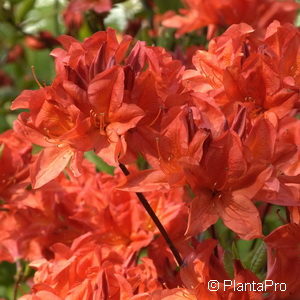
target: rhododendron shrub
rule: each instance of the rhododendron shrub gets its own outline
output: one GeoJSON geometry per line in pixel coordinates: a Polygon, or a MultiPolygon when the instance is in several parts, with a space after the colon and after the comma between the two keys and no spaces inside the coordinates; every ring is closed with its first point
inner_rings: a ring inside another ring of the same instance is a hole
{"type": "Polygon", "coordinates": [[[148,43],[110,28],[94,32],[80,40],[89,20],[88,15],[101,18],[113,6],[110,1],[92,1],[76,0],[69,3],[63,14],[69,35],[57,36],[46,45],[54,62],[55,76],[51,82],[43,82],[33,69],[35,89],[22,88],[9,107],[16,116],[12,128],[0,134],[0,275],[2,265],[17,266],[11,299],[32,300],[93,300],[200,299],[233,300],[244,299],[295,300],[300,297],[300,122],[299,116],[300,68],[299,62],[300,36],[298,28],[289,23],[294,20],[298,6],[294,1],[185,1],[186,9],[180,10],[181,16],[168,12],[163,16],[153,16],[153,11],[166,12],[157,2],[145,1],[145,7],[154,43],[148,43]],[[166,32],[164,26],[178,28],[175,37],[208,25],[209,44],[193,45],[186,44],[187,48],[161,47],[157,36],[166,32]],[[222,27],[224,32],[218,35],[217,26],[222,27]],[[165,21],[155,23],[155,18],[165,21]]]}

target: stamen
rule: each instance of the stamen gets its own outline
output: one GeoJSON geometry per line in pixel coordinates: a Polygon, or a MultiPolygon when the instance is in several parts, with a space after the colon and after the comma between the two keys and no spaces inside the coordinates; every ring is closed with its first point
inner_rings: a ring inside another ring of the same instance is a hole
{"type": "Polygon", "coordinates": [[[33,77],[37,84],[40,88],[44,88],[43,87],[37,78],[35,71],[35,67],[33,66],[31,66],[32,73],[33,77]]]}
{"type": "Polygon", "coordinates": [[[57,140],[44,136],[44,140],[49,143],[57,145],[58,141],[57,143],[57,140]]]}
{"type": "Polygon", "coordinates": [[[193,138],[196,132],[195,127],[193,116],[193,112],[191,108],[189,108],[188,112],[187,117],[188,133],[189,141],[190,143],[193,138]]]}
{"type": "Polygon", "coordinates": [[[155,138],[156,142],[156,146],[158,155],[159,156],[159,160],[162,160],[162,157],[159,146],[159,137],[157,137],[155,138]]]}
{"type": "Polygon", "coordinates": [[[96,127],[97,128],[99,128],[99,119],[96,113],[92,110],[90,110],[90,116],[92,123],[92,125],[96,127]]]}
{"type": "Polygon", "coordinates": [[[151,122],[149,126],[151,127],[151,126],[155,124],[158,119],[160,115],[162,110],[162,106],[160,106],[159,110],[156,116],[152,122],[151,122]]]}
{"type": "Polygon", "coordinates": [[[244,57],[244,58],[248,58],[250,55],[249,47],[248,46],[245,41],[244,41],[242,45],[242,53],[244,57]]]}
{"type": "Polygon", "coordinates": [[[105,129],[105,113],[101,113],[99,114],[100,120],[99,128],[100,130],[100,134],[104,135],[106,134],[105,129]]]}
{"type": "Polygon", "coordinates": [[[91,109],[89,113],[90,113],[90,117],[92,125],[95,126],[94,113],[92,109],[91,109]]]}

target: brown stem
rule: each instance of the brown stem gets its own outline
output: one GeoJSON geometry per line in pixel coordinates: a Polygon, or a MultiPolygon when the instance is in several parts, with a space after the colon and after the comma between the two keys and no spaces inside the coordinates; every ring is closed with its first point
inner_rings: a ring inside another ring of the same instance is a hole
{"type": "MultiPolygon", "coordinates": [[[[216,240],[217,240],[217,235],[214,225],[211,225],[210,229],[209,230],[212,238],[216,240]]],[[[217,245],[214,249],[214,253],[217,258],[219,257],[218,252],[218,250],[217,245]]]]}
{"type": "Polygon", "coordinates": [[[16,263],[17,271],[16,275],[16,279],[13,292],[13,300],[17,300],[18,292],[19,288],[23,278],[23,269],[19,260],[17,260],[16,263]]]}
{"type": "MultiPolygon", "coordinates": [[[[169,236],[164,227],[153,210],[145,197],[143,193],[137,192],[136,194],[141,203],[159,230],[168,245],[178,264],[180,267],[183,263],[183,261],[178,250],[176,248],[169,236]]],[[[129,171],[126,166],[120,163],[119,166],[123,173],[127,176],[130,174],[129,171]]]]}
{"type": "Polygon", "coordinates": [[[286,212],[286,215],[287,223],[291,223],[291,219],[290,212],[288,207],[285,208],[286,212]]]}

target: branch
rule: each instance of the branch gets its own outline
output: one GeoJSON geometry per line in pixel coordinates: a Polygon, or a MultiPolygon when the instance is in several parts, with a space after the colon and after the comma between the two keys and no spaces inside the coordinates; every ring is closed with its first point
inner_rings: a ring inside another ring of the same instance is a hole
{"type": "MultiPolygon", "coordinates": [[[[183,261],[178,250],[176,248],[169,236],[164,227],[153,210],[145,197],[143,193],[137,192],[136,194],[141,203],[159,230],[168,245],[178,264],[180,267],[183,263],[183,261]]],[[[130,174],[129,171],[126,166],[120,163],[119,166],[123,173],[127,176],[130,174]]]]}

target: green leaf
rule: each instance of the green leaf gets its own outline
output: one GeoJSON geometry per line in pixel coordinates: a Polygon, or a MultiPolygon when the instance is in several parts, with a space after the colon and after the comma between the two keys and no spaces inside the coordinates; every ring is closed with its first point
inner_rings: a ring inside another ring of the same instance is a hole
{"type": "Polygon", "coordinates": [[[15,15],[15,20],[17,24],[21,22],[26,18],[27,14],[31,11],[35,4],[35,0],[23,0],[16,6],[15,15]]]}
{"type": "Polygon", "coordinates": [[[17,96],[17,92],[19,92],[15,90],[15,86],[13,89],[11,86],[5,86],[0,88],[0,103],[3,102],[5,101],[3,100],[9,100],[15,98],[17,96]]]}
{"type": "Polygon", "coordinates": [[[278,206],[273,204],[271,209],[265,218],[265,220],[263,226],[263,231],[264,235],[267,235],[277,228],[285,223],[284,221],[286,214],[285,207],[278,206]]]}
{"type": "Polygon", "coordinates": [[[1,264],[0,262],[0,285],[6,285],[13,284],[14,282],[14,276],[16,272],[16,265],[11,263],[6,262],[2,262],[1,264]]]}
{"type": "Polygon", "coordinates": [[[138,40],[145,41],[147,45],[151,45],[153,44],[153,40],[152,39],[149,35],[149,30],[146,26],[145,28],[143,28],[139,31],[137,36],[136,37],[138,40]]]}
{"type": "Polygon", "coordinates": [[[88,22],[84,22],[82,26],[80,27],[79,34],[79,39],[82,40],[83,40],[88,37],[92,35],[92,32],[89,27],[87,23],[88,22]]]}
{"type": "Polygon", "coordinates": [[[97,170],[101,172],[107,173],[112,175],[114,174],[114,170],[115,168],[111,166],[106,163],[92,151],[88,151],[90,152],[85,152],[85,158],[89,160],[90,161],[95,164],[97,170]]]}
{"type": "Polygon", "coordinates": [[[159,9],[159,12],[162,13],[167,12],[165,11],[171,10],[178,11],[182,6],[181,1],[179,0],[154,0],[154,1],[159,9]]]}
{"type": "Polygon", "coordinates": [[[13,127],[13,122],[16,120],[17,116],[17,115],[13,113],[10,113],[6,115],[6,120],[7,124],[11,127],[13,127]]]}
{"type": "Polygon", "coordinates": [[[241,260],[240,259],[240,257],[236,241],[233,241],[232,246],[232,253],[233,259],[241,260]]]}
{"type": "Polygon", "coordinates": [[[257,275],[262,272],[266,265],[267,259],[267,253],[265,245],[263,241],[262,240],[260,244],[254,252],[251,261],[250,266],[250,270],[257,275]]]}
{"type": "Polygon", "coordinates": [[[7,22],[1,22],[0,29],[0,39],[5,41],[9,41],[10,43],[14,44],[15,41],[18,34],[17,30],[11,24],[7,22]]]}
{"type": "Polygon", "coordinates": [[[234,238],[234,234],[230,229],[226,227],[221,219],[219,219],[215,225],[216,234],[217,234],[219,241],[223,249],[230,251],[232,250],[232,242],[234,238]]]}
{"type": "Polygon", "coordinates": [[[32,155],[34,155],[38,153],[44,149],[44,148],[38,145],[33,144],[32,147],[32,155]]]}
{"type": "Polygon", "coordinates": [[[5,115],[6,116],[4,112],[4,115],[1,111],[0,118],[0,133],[6,131],[8,128],[9,130],[9,125],[7,123],[6,119],[5,115]]]}
{"type": "Polygon", "coordinates": [[[254,240],[237,240],[236,242],[237,250],[238,248],[239,257],[244,267],[245,267],[249,266],[247,265],[249,254],[251,251],[252,245],[253,247],[254,240]]]}
{"type": "Polygon", "coordinates": [[[43,30],[50,31],[54,35],[60,32],[64,32],[65,27],[64,26],[62,18],[60,17],[64,8],[60,3],[62,1],[52,0],[37,0],[34,6],[26,15],[26,19],[22,23],[23,30],[27,33],[34,34],[38,33],[38,32],[43,30]]]}
{"type": "MultiPolygon", "coordinates": [[[[30,48],[25,48],[26,57],[28,65],[28,71],[31,72],[30,67],[33,66],[35,67],[35,72],[38,79],[41,83],[45,82],[49,84],[51,82],[55,75],[54,67],[54,63],[52,57],[50,57],[50,50],[46,49],[37,51],[29,49],[30,48]]],[[[37,85],[35,85],[36,87],[37,89],[37,85]]]]}
{"type": "MultiPolygon", "coordinates": [[[[17,265],[18,264],[14,264],[6,262],[2,262],[0,265],[0,297],[8,300],[13,300],[14,298],[15,283],[18,276],[17,265]]],[[[27,262],[23,261],[19,261],[20,268],[19,272],[24,273],[21,276],[21,281],[18,287],[17,295],[17,299],[18,299],[25,294],[30,292],[30,288],[26,281],[30,278],[32,278],[34,274],[34,270],[30,268],[27,262]]]]}
{"type": "Polygon", "coordinates": [[[140,153],[138,156],[137,162],[136,162],[139,169],[140,170],[142,170],[149,169],[149,165],[148,163],[145,159],[140,153]]]}
{"type": "Polygon", "coordinates": [[[157,38],[157,46],[163,47],[164,48],[169,49],[171,50],[173,48],[176,41],[175,36],[174,38],[175,29],[168,28],[164,28],[161,33],[157,38]]]}
{"type": "Polygon", "coordinates": [[[232,278],[234,275],[234,271],[233,256],[231,252],[227,250],[225,250],[223,259],[224,267],[228,275],[232,278]]]}
{"type": "Polygon", "coordinates": [[[191,187],[189,186],[191,185],[185,185],[185,190],[190,198],[192,199],[196,197],[196,196],[191,187]]]}
{"type": "Polygon", "coordinates": [[[10,2],[12,6],[19,3],[23,1],[24,0],[9,0],[9,2],[10,2]]]}
{"type": "Polygon", "coordinates": [[[137,264],[141,264],[142,262],[142,260],[140,260],[144,257],[147,257],[148,255],[148,249],[146,248],[142,248],[138,254],[137,259],[137,264]]]}

